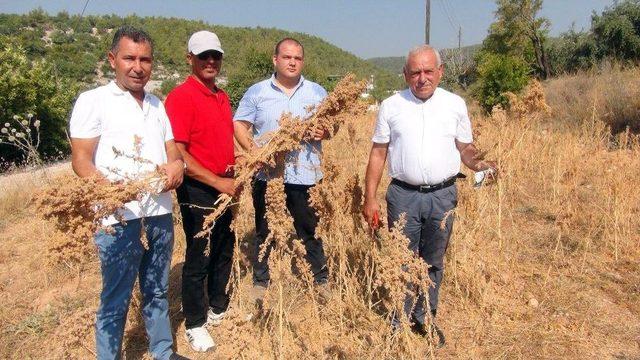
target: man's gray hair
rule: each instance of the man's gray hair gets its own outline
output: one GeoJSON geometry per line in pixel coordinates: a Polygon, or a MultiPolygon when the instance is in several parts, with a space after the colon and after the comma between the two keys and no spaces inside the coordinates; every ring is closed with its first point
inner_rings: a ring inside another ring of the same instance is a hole
{"type": "Polygon", "coordinates": [[[436,66],[439,66],[438,67],[442,65],[442,61],[441,56],[438,50],[435,48],[429,45],[423,44],[425,45],[420,45],[415,47],[410,50],[406,58],[405,64],[403,68],[403,70],[407,70],[408,62],[411,57],[423,52],[429,51],[433,52],[436,58],[436,66]]]}

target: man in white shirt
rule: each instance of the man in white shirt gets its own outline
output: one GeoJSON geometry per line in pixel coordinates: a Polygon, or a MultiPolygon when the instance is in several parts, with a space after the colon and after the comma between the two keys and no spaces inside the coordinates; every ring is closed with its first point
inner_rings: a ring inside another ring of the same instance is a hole
{"type": "MultiPolygon", "coordinates": [[[[449,213],[457,204],[457,192],[455,181],[458,176],[461,161],[474,172],[496,167],[494,163],[476,159],[478,151],[473,144],[471,126],[464,99],[439,87],[444,68],[438,51],[426,44],[409,51],[404,69],[405,80],[409,88],[394,95],[383,101],[379,111],[366,173],[364,214],[369,224],[375,227],[380,208],[376,196],[385,161],[389,158],[388,170],[392,180],[386,195],[388,223],[391,227],[402,214],[406,214],[405,234],[410,240],[409,248],[430,265],[429,275],[434,285],[429,291],[429,303],[432,316],[436,315],[439,289],[443,277],[444,257],[453,226],[453,217],[449,213]],[[440,227],[445,219],[445,228],[440,227]]],[[[421,295],[410,315],[412,299],[408,299],[404,309],[414,323],[413,330],[426,336],[424,300],[421,295]]],[[[434,325],[432,329],[440,346],[444,345],[444,334],[434,325]]]]}
{"type": "Polygon", "coordinates": [[[151,74],[153,55],[152,39],[145,32],[131,27],[122,27],[116,31],[108,57],[111,66],[115,71],[116,79],[107,85],[82,93],[75,104],[70,121],[70,132],[72,148],[72,168],[79,177],[101,176],[107,181],[135,179],[157,168],[168,177],[160,194],[145,195],[141,200],[127,203],[119,212],[127,224],[120,224],[113,215],[103,220],[103,225],[111,225],[113,232],[98,231],[95,238],[101,265],[102,289],[96,320],[96,352],[98,359],[120,359],[125,322],[134,284],[138,277],[143,298],[142,311],[149,340],[150,351],[154,359],[174,359],[182,357],[174,353],[167,296],[169,273],[173,244],[172,200],[169,191],[180,185],[183,177],[184,163],[174,142],[170,124],[162,104],[158,98],[143,91],[151,74]],[[144,229],[149,249],[144,249],[139,236],[144,229]],[[129,156],[115,156],[114,149],[124,154],[129,156]]]}

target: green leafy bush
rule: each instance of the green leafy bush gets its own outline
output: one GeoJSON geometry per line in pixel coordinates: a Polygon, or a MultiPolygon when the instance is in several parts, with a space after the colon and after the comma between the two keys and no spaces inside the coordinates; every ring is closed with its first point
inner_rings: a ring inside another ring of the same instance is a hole
{"type": "Polygon", "coordinates": [[[523,59],[513,56],[506,56],[489,53],[483,53],[479,55],[478,73],[479,77],[473,88],[473,93],[485,111],[489,112],[494,106],[498,105],[507,106],[508,100],[504,93],[508,92],[512,92],[516,93],[523,89],[528,82],[530,77],[530,67],[523,59]]]}
{"type": "MultiPolygon", "coordinates": [[[[41,141],[39,151],[42,156],[47,157],[56,155],[61,151],[68,152],[68,144],[65,132],[68,114],[74,97],[79,89],[77,84],[58,78],[50,65],[44,61],[32,61],[27,58],[25,50],[12,44],[4,42],[5,46],[0,49],[0,120],[3,124],[16,116],[23,116],[27,114],[35,114],[40,121],[41,141]]],[[[14,148],[1,144],[0,149],[0,157],[6,161],[15,162],[21,160],[25,155],[14,148]]]]}

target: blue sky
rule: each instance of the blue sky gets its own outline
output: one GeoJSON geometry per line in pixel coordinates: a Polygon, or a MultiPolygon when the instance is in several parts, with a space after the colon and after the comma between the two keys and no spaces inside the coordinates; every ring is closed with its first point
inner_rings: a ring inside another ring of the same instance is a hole
{"type": "MultiPolygon", "coordinates": [[[[160,1],[126,0],[90,0],[86,10],[86,14],[112,14],[125,15],[135,13],[139,15],[169,16],[203,20],[212,24],[253,27],[273,27],[316,35],[362,58],[403,55],[412,47],[424,42],[425,0],[400,0],[394,1],[372,0],[227,0],[164,0],[160,1]]],[[[457,47],[458,27],[462,26],[462,46],[480,43],[486,35],[488,27],[494,19],[495,4],[494,0],[431,0],[432,23],[431,28],[431,43],[438,48],[457,47]]],[[[546,0],[541,15],[550,19],[552,36],[568,30],[574,22],[576,29],[589,29],[592,10],[598,13],[612,4],[613,0],[546,0]]],[[[0,13],[24,13],[40,6],[50,14],[65,10],[72,14],[80,14],[86,0],[0,0],[0,13]]]]}

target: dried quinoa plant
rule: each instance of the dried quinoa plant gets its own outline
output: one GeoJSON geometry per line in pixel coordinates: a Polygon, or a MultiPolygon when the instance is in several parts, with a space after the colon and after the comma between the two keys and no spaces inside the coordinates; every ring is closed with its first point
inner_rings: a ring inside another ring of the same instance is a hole
{"type": "Polygon", "coordinates": [[[543,87],[541,83],[536,80],[532,80],[524,90],[522,96],[517,96],[516,94],[509,92],[505,94],[509,101],[509,111],[518,118],[529,117],[533,114],[537,114],[550,115],[551,109],[547,104],[543,87]]]}
{"type": "MultiPolygon", "coordinates": [[[[53,180],[38,193],[34,197],[36,213],[43,218],[53,223],[59,234],[49,238],[48,250],[49,254],[49,262],[53,264],[64,263],[68,265],[73,264],[81,264],[90,259],[93,252],[91,240],[97,231],[102,230],[109,232],[113,230],[110,226],[102,226],[102,220],[112,215],[120,222],[124,223],[121,211],[124,204],[134,200],[141,200],[144,195],[157,193],[159,188],[165,181],[165,176],[156,170],[144,173],[133,178],[125,174],[121,175],[126,180],[117,182],[108,181],[104,177],[96,175],[86,178],[82,178],[72,175],[65,175],[53,180]]],[[[130,158],[137,164],[147,164],[148,160],[143,159],[139,156],[141,139],[137,136],[134,141],[134,149],[139,154],[127,155],[117,149],[113,149],[115,155],[130,158]]],[[[113,172],[118,173],[118,169],[112,169],[113,172]]]]}
{"type": "MultiPolygon", "coordinates": [[[[310,129],[319,128],[325,128],[332,137],[346,121],[354,117],[360,116],[366,111],[366,105],[358,100],[360,95],[366,86],[366,82],[356,80],[354,75],[349,74],[338,83],[335,88],[315,109],[313,114],[308,119],[301,119],[297,117],[293,117],[289,114],[283,114],[279,122],[279,129],[259,140],[263,145],[255,151],[245,154],[246,159],[243,163],[236,166],[236,184],[244,188],[248,186],[258,170],[264,167],[276,168],[282,164],[285,154],[298,149],[302,146],[310,129]]],[[[232,203],[233,197],[223,194],[211,214],[207,216],[203,225],[203,229],[197,236],[205,236],[211,229],[215,221],[232,203]]]]}
{"type": "MultiPolygon", "coordinates": [[[[427,297],[429,287],[433,285],[428,275],[428,264],[417,255],[408,249],[409,240],[403,233],[403,229],[406,223],[405,216],[403,213],[398,220],[390,230],[384,229],[378,229],[376,236],[378,245],[373,252],[375,268],[374,284],[382,305],[388,314],[396,314],[404,322],[408,322],[403,309],[405,300],[408,296],[415,303],[419,294],[423,294],[427,297]]],[[[428,310],[428,301],[424,302],[423,307],[428,310]]]]}

